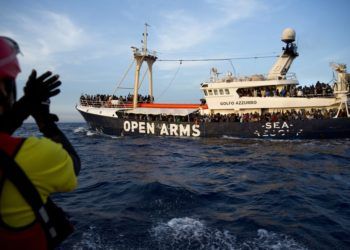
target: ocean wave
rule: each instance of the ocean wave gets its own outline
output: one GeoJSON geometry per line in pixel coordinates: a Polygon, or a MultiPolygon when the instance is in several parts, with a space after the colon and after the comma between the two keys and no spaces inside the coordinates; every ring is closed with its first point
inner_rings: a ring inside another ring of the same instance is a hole
{"type": "MultiPolygon", "coordinates": [[[[206,138],[197,139],[156,137],[110,137],[91,130],[86,124],[58,124],[76,148],[82,162],[82,169],[79,178],[79,188],[74,192],[66,194],[58,199],[59,203],[71,215],[77,230],[64,244],[62,249],[237,249],[309,249],[349,249],[349,209],[350,205],[348,192],[350,183],[350,140],[293,140],[283,141],[254,139],[206,138]]],[[[26,124],[20,132],[25,135],[34,133],[38,130],[35,124],[26,124]]]]}
{"type": "MultiPolygon", "coordinates": [[[[243,245],[248,245],[250,248],[247,249],[255,249],[278,250],[287,249],[300,250],[304,250],[308,249],[308,248],[299,243],[292,238],[286,235],[278,233],[272,232],[270,232],[264,229],[259,229],[257,232],[257,237],[250,241],[249,240],[243,243],[243,245]]],[[[242,249],[244,248],[239,248],[242,249]]]]}
{"type": "Polygon", "coordinates": [[[93,136],[97,134],[96,132],[88,130],[86,133],[86,136],[93,136]]]}
{"type": "Polygon", "coordinates": [[[81,127],[78,127],[74,129],[73,130],[74,133],[85,133],[87,131],[86,127],[79,126],[81,127]]]}
{"type": "Polygon", "coordinates": [[[73,128],[73,133],[78,134],[82,134],[88,136],[92,136],[97,134],[97,132],[89,129],[85,127],[80,126],[78,127],[74,129],[73,128]]]}
{"type": "Polygon", "coordinates": [[[121,138],[120,136],[116,136],[104,134],[102,131],[93,130],[89,128],[83,126],[79,126],[79,127],[73,129],[73,133],[75,134],[84,135],[88,137],[101,136],[102,138],[106,138],[117,139],[121,138]]]}
{"type": "Polygon", "coordinates": [[[150,232],[152,236],[157,243],[159,249],[263,249],[286,249],[303,250],[308,249],[290,237],[285,235],[273,232],[270,232],[264,229],[259,229],[257,232],[257,236],[252,239],[241,241],[228,230],[220,230],[206,226],[204,222],[193,218],[185,217],[181,218],[174,218],[165,223],[161,223],[152,228],[150,232]]]}
{"type": "Polygon", "coordinates": [[[234,249],[236,245],[236,236],[231,235],[229,231],[221,231],[207,227],[204,223],[198,220],[187,217],[182,218],[174,218],[169,221],[165,223],[162,223],[154,227],[150,232],[152,236],[158,244],[158,249],[234,249]]]}
{"type": "Polygon", "coordinates": [[[96,250],[112,250],[117,249],[113,245],[113,243],[109,243],[104,241],[101,236],[98,232],[95,226],[90,226],[86,232],[83,232],[80,241],[76,242],[72,247],[73,250],[83,250],[87,249],[96,250]]]}

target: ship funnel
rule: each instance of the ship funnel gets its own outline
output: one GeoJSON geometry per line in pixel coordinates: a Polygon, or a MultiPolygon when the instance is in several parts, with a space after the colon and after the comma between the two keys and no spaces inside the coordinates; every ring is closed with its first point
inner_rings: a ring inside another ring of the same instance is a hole
{"type": "Polygon", "coordinates": [[[281,40],[282,41],[288,44],[289,43],[291,43],[295,41],[296,34],[294,29],[290,28],[287,28],[283,30],[281,40]]]}

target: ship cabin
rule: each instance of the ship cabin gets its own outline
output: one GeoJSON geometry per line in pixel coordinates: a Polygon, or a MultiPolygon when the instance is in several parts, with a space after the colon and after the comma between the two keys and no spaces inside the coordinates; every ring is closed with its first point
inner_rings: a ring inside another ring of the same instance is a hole
{"type": "Polygon", "coordinates": [[[201,89],[203,92],[208,107],[207,114],[221,113],[222,114],[256,112],[261,114],[263,107],[266,112],[269,112],[273,110],[267,110],[271,100],[276,101],[282,97],[281,101],[285,101],[285,97],[290,97],[298,94],[297,87],[299,83],[294,73],[287,74],[281,79],[269,79],[264,75],[254,75],[247,77],[234,77],[230,72],[224,77],[219,79],[217,76],[217,71],[214,67],[212,70],[212,75],[208,81],[201,84],[201,89]],[[274,99],[270,99],[269,97],[275,97],[274,99]]]}
{"type": "Polygon", "coordinates": [[[342,64],[333,64],[332,66],[336,73],[338,78],[333,86],[323,83],[317,82],[316,88],[305,94],[294,73],[288,73],[290,67],[295,58],[299,55],[297,51],[297,47],[295,43],[295,30],[288,28],[283,31],[281,40],[286,44],[281,53],[267,75],[258,74],[245,77],[238,77],[229,72],[224,76],[220,78],[217,68],[211,68],[211,75],[209,80],[202,83],[200,88],[203,92],[205,101],[208,108],[201,110],[201,114],[213,115],[214,114],[235,114],[256,113],[260,115],[267,113],[293,111],[301,111],[322,110],[327,111],[337,109],[337,117],[341,109],[345,107],[348,118],[350,116],[348,108],[349,80],[350,78],[346,71],[346,66],[342,64]]]}

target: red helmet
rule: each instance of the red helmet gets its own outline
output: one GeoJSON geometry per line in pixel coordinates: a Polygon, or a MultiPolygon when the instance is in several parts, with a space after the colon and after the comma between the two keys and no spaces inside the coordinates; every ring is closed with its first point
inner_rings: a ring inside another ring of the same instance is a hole
{"type": "Polygon", "coordinates": [[[19,72],[21,72],[18,60],[17,59],[17,54],[21,52],[20,51],[18,44],[12,39],[7,37],[1,36],[0,37],[0,77],[5,78],[10,78],[15,79],[19,72]]]}

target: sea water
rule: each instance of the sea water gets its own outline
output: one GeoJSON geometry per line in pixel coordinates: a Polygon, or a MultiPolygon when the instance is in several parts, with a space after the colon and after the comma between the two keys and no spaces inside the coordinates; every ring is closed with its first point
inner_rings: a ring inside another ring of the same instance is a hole
{"type": "MultiPolygon", "coordinates": [[[[75,233],[64,242],[61,249],[325,249],[350,249],[350,140],[292,140],[288,141],[262,140],[252,140],[232,138],[219,138],[205,139],[153,137],[122,137],[102,135],[91,130],[83,123],[62,123],[60,127],[71,141],[80,156],[82,164],[78,187],[74,192],[54,195],[54,199],[69,215],[76,228],[75,233]]],[[[25,136],[40,135],[37,131],[35,124],[26,124],[16,134],[25,136]]]]}

